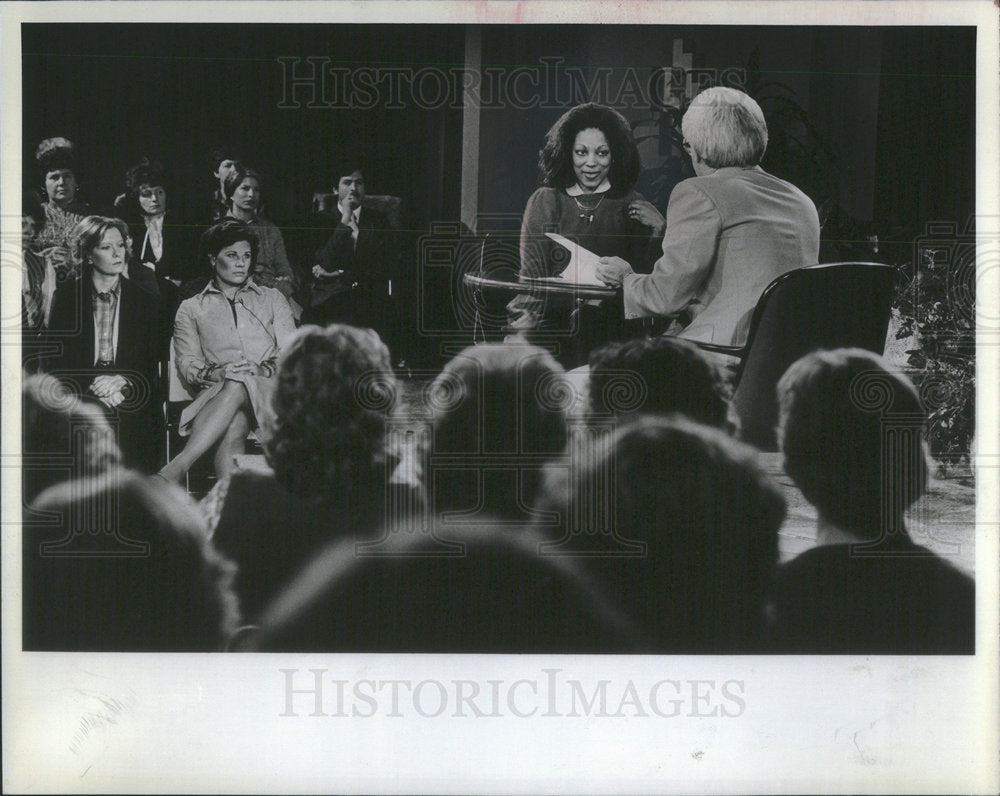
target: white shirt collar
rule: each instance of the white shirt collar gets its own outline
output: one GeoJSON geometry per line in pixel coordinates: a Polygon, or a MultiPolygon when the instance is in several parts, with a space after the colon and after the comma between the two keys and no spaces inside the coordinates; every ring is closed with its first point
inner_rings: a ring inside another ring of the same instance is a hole
{"type": "Polygon", "coordinates": [[[612,187],[609,181],[606,177],[599,186],[593,192],[586,191],[581,188],[578,183],[575,183],[566,189],[566,194],[570,196],[579,196],[588,193],[595,193],[595,194],[607,192],[612,187]]]}

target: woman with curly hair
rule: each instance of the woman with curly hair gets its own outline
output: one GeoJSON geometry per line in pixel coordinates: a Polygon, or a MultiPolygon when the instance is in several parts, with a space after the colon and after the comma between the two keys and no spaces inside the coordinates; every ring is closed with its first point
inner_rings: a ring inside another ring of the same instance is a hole
{"type": "MultiPolygon", "coordinates": [[[[197,239],[192,233],[193,227],[182,223],[178,219],[179,213],[171,201],[168,215],[168,178],[162,162],[143,158],[126,172],[126,191],[116,203],[116,209],[129,226],[130,235],[133,241],[133,268],[144,268],[156,276],[156,288],[162,288],[167,280],[175,288],[185,281],[197,276],[197,239]]],[[[130,270],[130,276],[134,279],[140,276],[130,270]]]]}
{"type": "Polygon", "coordinates": [[[179,432],[191,436],[183,451],[159,472],[161,477],[178,482],[203,453],[216,445],[215,470],[220,479],[231,470],[234,455],[244,452],[247,433],[259,424],[276,371],[276,360],[296,327],[287,300],[277,289],[257,285],[250,275],[257,255],[257,239],[253,232],[241,222],[226,221],[207,229],[202,239],[203,257],[213,270],[211,280],[198,294],[182,302],[175,317],[173,342],[177,370],[182,381],[199,395],[181,414],[179,432]]]}
{"type": "MultiPolygon", "coordinates": [[[[568,262],[566,249],[545,236],[545,232],[556,232],[600,256],[633,256],[636,263],[652,265],[665,223],[657,209],[633,189],[640,171],[639,155],[629,124],[620,113],[603,105],[588,103],[573,108],[560,117],[549,131],[539,155],[540,186],[529,199],[523,215],[520,243],[520,278],[552,277],[563,271],[568,262]]],[[[564,329],[565,318],[546,310],[540,298],[522,294],[508,305],[510,331],[525,331],[543,327],[564,329]]]]}
{"type": "Polygon", "coordinates": [[[59,279],[71,279],[79,275],[69,257],[69,237],[74,227],[91,212],[89,207],[79,199],[78,164],[75,145],[67,139],[60,137],[46,139],[39,143],[35,155],[43,195],[44,224],[36,232],[33,246],[54,268],[59,279]]]}
{"type": "Polygon", "coordinates": [[[246,616],[251,621],[322,545],[340,536],[371,534],[381,523],[386,513],[387,482],[396,462],[386,449],[386,418],[393,405],[396,385],[387,348],[373,331],[342,325],[305,326],[298,330],[281,357],[266,424],[265,456],[273,472],[238,471],[214,490],[214,508],[208,507],[209,526],[218,512],[213,541],[217,548],[239,564],[237,587],[246,616]]]}
{"type": "Polygon", "coordinates": [[[168,358],[173,322],[180,302],[179,285],[197,276],[198,234],[195,227],[178,221],[179,213],[172,203],[168,214],[167,173],[160,162],[144,158],[126,172],[126,192],[115,201],[116,214],[129,225],[129,233],[133,242],[133,252],[127,276],[138,285],[159,298],[160,308],[158,333],[161,357],[165,362],[168,358]]]}

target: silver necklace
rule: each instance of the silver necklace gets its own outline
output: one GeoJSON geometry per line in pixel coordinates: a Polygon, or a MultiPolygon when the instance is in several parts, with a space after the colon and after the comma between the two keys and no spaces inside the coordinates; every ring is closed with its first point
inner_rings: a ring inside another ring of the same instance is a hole
{"type": "Polygon", "coordinates": [[[581,202],[576,196],[572,197],[580,212],[578,217],[587,219],[588,224],[593,224],[594,214],[605,198],[606,194],[602,194],[594,206],[588,206],[581,202]]]}

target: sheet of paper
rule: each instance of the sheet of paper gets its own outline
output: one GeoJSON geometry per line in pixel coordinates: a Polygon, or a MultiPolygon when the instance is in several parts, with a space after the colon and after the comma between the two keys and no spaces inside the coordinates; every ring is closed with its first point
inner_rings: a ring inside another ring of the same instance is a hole
{"type": "Polygon", "coordinates": [[[569,239],[556,233],[548,232],[546,236],[570,251],[570,260],[567,266],[560,274],[560,278],[571,283],[587,285],[604,286],[603,282],[597,277],[596,267],[599,256],[569,239]]]}

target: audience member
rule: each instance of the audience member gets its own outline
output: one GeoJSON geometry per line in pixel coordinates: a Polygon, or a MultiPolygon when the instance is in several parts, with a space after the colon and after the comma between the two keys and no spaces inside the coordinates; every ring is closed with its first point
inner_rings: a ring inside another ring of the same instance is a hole
{"type": "Polygon", "coordinates": [[[257,253],[257,238],[248,226],[230,219],[208,229],[201,239],[202,260],[211,270],[211,280],[199,294],[182,302],[175,318],[174,347],[177,371],[182,381],[199,395],[181,414],[179,432],[191,436],[183,451],[158,473],[167,480],[179,481],[200,456],[217,444],[214,462],[217,476],[224,477],[231,469],[234,455],[244,452],[247,433],[259,425],[277,367],[277,359],[296,327],[287,300],[277,289],[257,285],[251,276],[257,253]]]}
{"type": "MultiPolygon", "coordinates": [[[[130,167],[126,173],[126,191],[115,205],[121,217],[128,225],[133,244],[133,265],[143,267],[157,277],[150,285],[154,292],[166,287],[175,289],[183,282],[199,276],[197,263],[198,237],[195,226],[183,223],[181,210],[175,207],[176,201],[171,201],[168,216],[168,180],[163,164],[143,157],[140,162],[130,167]]],[[[130,270],[130,278],[140,278],[130,270]]]]}
{"type": "Polygon", "coordinates": [[[131,280],[159,298],[159,356],[165,362],[168,358],[174,317],[179,304],[179,286],[197,275],[198,233],[194,227],[180,221],[181,212],[172,206],[167,215],[167,176],[161,163],[144,158],[126,172],[126,191],[116,203],[116,213],[128,224],[133,249],[128,275],[131,280]]]}
{"type": "Polygon", "coordinates": [[[97,477],[121,465],[121,455],[114,433],[105,416],[96,406],[83,402],[59,380],[46,374],[25,375],[22,390],[22,492],[24,505],[30,505],[41,492],[54,484],[73,479],[97,477]]]}
{"type": "Polygon", "coordinates": [[[732,430],[737,421],[727,398],[728,389],[717,367],[694,345],[678,338],[660,336],[605,344],[590,353],[588,391],[590,412],[598,416],[612,415],[623,421],[637,414],[681,414],[699,423],[717,428],[732,430]]]}
{"type": "Polygon", "coordinates": [[[217,223],[227,216],[229,212],[229,202],[225,194],[225,181],[237,168],[241,167],[241,158],[232,147],[217,147],[211,152],[210,163],[213,174],[213,189],[210,197],[207,217],[212,225],[217,223]]]}
{"type": "Polygon", "coordinates": [[[523,344],[494,344],[468,347],[449,362],[432,385],[429,394],[433,417],[432,437],[426,456],[427,485],[433,512],[482,512],[510,519],[527,520],[539,486],[543,464],[564,452],[567,440],[565,402],[569,387],[564,381],[564,371],[546,350],[523,344]]]}
{"type": "MultiPolygon", "coordinates": [[[[262,199],[261,189],[262,179],[258,172],[236,164],[224,183],[225,196],[229,204],[228,218],[244,222],[258,238],[258,250],[253,273],[254,280],[259,286],[277,288],[290,302],[296,287],[296,277],[287,256],[283,238],[280,229],[272,222],[260,217],[258,213],[262,199]]],[[[296,304],[292,304],[297,317],[302,309],[296,304]]]]}
{"type": "Polygon", "coordinates": [[[481,524],[439,531],[451,541],[451,547],[443,547],[432,527],[423,533],[390,531],[382,545],[359,549],[357,540],[345,539],[327,548],[266,611],[255,648],[270,651],[297,651],[463,653],[546,653],[633,652],[645,647],[634,624],[601,592],[576,561],[538,554],[542,538],[530,533],[510,533],[501,521],[494,523],[485,517],[481,524]]]}
{"type": "Polygon", "coordinates": [[[71,279],[79,275],[69,257],[69,237],[72,230],[89,212],[89,207],[78,198],[77,162],[75,145],[63,137],[44,139],[35,150],[44,199],[43,206],[45,223],[35,236],[34,247],[54,268],[60,280],[71,279]]]}
{"type": "Polygon", "coordinates": [[[127,227],[121,220],[99,216],[88,216],[75,227],[70,238],[71,272],[80,273],[80,278],[61,284],[55,292],[46,339],[56,351],[44,360],[42,367],[59,378],[77,394],[101,407],[116,431],[126,466],[150,473],[157,469],[161,434],[159,405],[161,399],[157,374],[156,324],[157,300],[123,276],[129,253],[127,227]]]}
{"type": "Polygon", "coordinates": [[[905,527],[904,512],[925,490],[928,473],[922,434],[925,416],[915,389],[905,376],[890,371],[880,357],[858,348],[811,353],[791,366],[777,385],[780,407],[779,439],[787,473],[818,512],[817,545],[780,567],[775,595],[776,640],[780,650],[802,653],[915,654],[973,653],[975,633],[974,581],[911,539],[905,527]]]}
{"type": "Polygon", "coordinates": [[[21,326],[23,335],[29,335],[37,332],[47,325],[53,296],[56,286],[56,274],[52,262],[41,255],[35,249],[35,237],[45,224],[45,215],[40,203],[31,193],[25,193],[22,198],[21,228],[22,276],[21,301],[21,326]]]}
{"type": "Polygon", "coordinates": [[[337,220],[331,236],[315,254],[316,262],[312,269],[313,282],[308,313],[311,322],[322,324],[337,322],[373,328],[383,337],[392,326],[392,299],[389,288],[394,257],[389,220],[383,213],[362,205],[365,195],[365,181],[362,169],[353,163],[347,163],[338,169],[335,190],[338,200],[335,210],[337,220]]]}
{"type": "Polygon", "coordinates": [[[766,597],[778,558],[778,531],[784,517],[785,501],[755,464],[756,453],[720,432],[675,416],[670,419],[648,416],[596,440],[588,455],[576,462],[576,468],[553,467],[548,471],[542,517],[553,511],[559,522],[549,530],[553,542],[542,548],[548,555],[584,558],[599,581],[641,623],[652,642],[647,652],[701,654],[749,652],[760,649],[766,597]]]}
{"type": "Polygon", "coordinates": [[[219,651],[238,623],[238,604],[230,586],[234,568],[211,548],[196,509],[178,488],[123,471],[95,478],[65,482],[54,486],[38,497],[33,508],[58,516],[58,526],[25,527],[22,643],[25,650],[74,651],[219,651]],[[61,533],[63,540],[52,542],[61,533]]]}
{"type": "Polygon", "coordinates": [[[342,536],[372,534],[387,516],[388,483],[395,461],[387,454],[385,427],[395,393],[395,378],[390,367],[388,350],[373,331],[332,324],[325,329],[313,326],[302,327],[288,343],[280,359],[267,421],[265,453],[274,473],[239,471],[218,486],[224,494],[213,543],[238,564],[237,588],[246,617],[252,618],[323,544],[342,536]]]}

